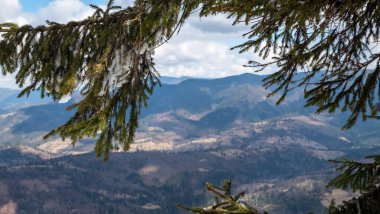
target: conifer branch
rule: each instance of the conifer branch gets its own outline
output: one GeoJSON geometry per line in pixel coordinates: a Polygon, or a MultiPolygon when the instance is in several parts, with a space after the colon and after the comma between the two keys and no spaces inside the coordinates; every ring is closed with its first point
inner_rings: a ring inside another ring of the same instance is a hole
{"type": "Polygon", "coordinates": [[[380,184],[380,155],[372,156],[366,157],[373,160],[373,162],[363,163],[358,162],[345,159],[333,160],[332,162],[340,164],[336,171],[342,171],[344,172],[331,181],[328,185],[329,187],[334,186],[341,188],[345,188],[349,187],[354,191],[367,192],[371,191],[375,187],[380,184]]]}
{"type": "Polygon", "coordinates": [[[367,0],[355,1],[278,1],[240,0],[242,1],[206,1],[204,9],[202,14],[210,14],[227,13],[229,17],[235,19],[235,24],[242,23],[251,26],[251,30],[243,35],[248,39],[244,43],[233,48],[244,52],[251,50],[257,53],[264,59],[271,58],[271,63],[261,63],[253,60],[249,62],[249,66],[261,71],[271,65],[277,67],[276,71],[264,80],[264,86],[275,90],[268,96],[281,93],[279,103],[283,102],[289,90],[302,86],[305,87],[307,102],[307,106],[317,106],[317,114],[325,111],[332,112],[339,110],[352,112],[343,129],[352,127],[360,116],[364,120],[371,118],[378,118],[380,108],[378,88],[379,88],[380,54],[373,48],[379,44],[380,30],[379,6],[377,2],[367,0]],[[299,71],[305,71],[305,76],[299,75],[299,71]],[[316,81],[316,84],[308,84],[316,81]]]}
{"type": "Polygon", "coordinates": [[[48,21],[46,26],[34,26],[26,25],[20,27],[12,23],[0,24],[0,31],[2,35],[0,42],[0,66],[4,75],[17,72],[16,79],[17,84],[23,89],[19,96],[29,95],[31,91],[39,90],[42,96],[51,96],[54,100],[58,100],[80,89],[83,97],[79,102],[72,105],[68,109],[75,109],[76,113],[66,124],[51,131],[45,138],[58,134],[63,139],[72,139],[73,144],[84,137],[97,137],[96,154],[108,160],[110,151],[122,149],[127,152],[133,140],[138,124],[138,118],[143,107],[147,105],[147,101],[156,86],[160,84],[159,75],[154,66],[153,57],[155,47],[173,35],[173,30],[189,16],[196,4],[184,4],[180,1],[148,1],[144,0],[136,1],[134,6],[124,9],[113,5],[114,1],[110,0],[105,10],[95,5],[90,6],[95,10],[92,16],[80,21],[74,21],[64,24],[48,21]]]}
{"type": "Polygon", "coordinates": [[[232,184],[231,180],[225,180],[222,187],[216,186],[212,184],[206,183],[206,190],[215,196],[215,204],[204,208],[192,208],[186,207],[182,205],[177,205],[178,208],[188,211],[192,213],[207,214],[260,214],[257,210],[242,202],[239,200],[246,194],[243,192],[238,194],[233,197],[231,189],[232,188],[232,184]]]}
{"type": "Polygon", "coordinates": [[[376,214],[380,213],[380,188],[378,187],[375,188],[369,192],[365,193],[360,196],[347,201],[344,201],[343,204],[339,205],[335,205],[334,201],[330,206],[329,209],[329,213],[332,214],[356,214],[360,213],[365,214],[376,214]]]}

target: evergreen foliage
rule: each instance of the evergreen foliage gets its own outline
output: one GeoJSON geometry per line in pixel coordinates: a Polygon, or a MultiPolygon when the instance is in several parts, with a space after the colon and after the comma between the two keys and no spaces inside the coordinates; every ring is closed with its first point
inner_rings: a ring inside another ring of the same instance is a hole
{"type": "Polygon", "coordinates": [[[91,4],[95,11],[93,15],[85,20],[63,24],[47,21],[47,25],[34,27],[27,25],[20,27],[12,23],[5,23],[0,25],[2,36],[0,43],[0,65],[4,75],[15,73],[18,86],[25,89],[18,96],[29,95],[31,91],[37,90],[41,91],[41,97],[50,96],[56,101],[79,90],[84,98],[78,103],[73,105],[68,109],[75,109],[76,113],[67,123],[49,133],[46,137],[56,134],[60,135],[63,139],[68,138],[72,140],[73,144],[83,137],[99,137],[95,148],[97,155],[108,159],[110,151],[121,147],[124,151],[128,150],[138,126],[138,118],[142,107],[147,105],[147,101],[155,86],[159,84],[158,74],[154,67],[153,57],[154,49],[172,35],[194,8],[193,5],[176,1],[136,1],[135,6],[124,9],[113,5],[114,1],[110,0],[105,10],[91,4]]]}
{"type": "Polygon", "coordinates": [[[353,191],[369,192],[376,188],[376,185],[380,184],[380,155],[375,156],[371,156],[367,157],[373,159],[373,162],[363,163],[358,162],[345,159],[337,160],[331,162],[339,163],[341,165],[337,169],[338,171],[342,171],[344,172],[330,182],[328,186],[335,186],[341,188],[345,188],[349,187],[353,189],[353,191]]]}
{"type": "Polygon", "coordinates": [[[329,213],[332,214],[356,214],[360,213],[371,214],[376,214],[380,213],[380,188],[376,187],[369,192],[364,194],[357,198],[354,198],[348,201],[344,201],[342,205],[335,206],[334,202],[330,205],[329,209],[329,213]]]}
{"type": "Polygon", "coordinates": [[[344,172],[329,182],[328,186],[335,186],[339,188],[351,188],[355,191],[359,191],[363,193],[360,197],[351,199],[350,201],[344,201],[343,205],[336,206],[332,203],[329,210],[329,213],[334,214],[347,214],[366,213],[371,214],[380,213],[380,155],[366,157],[374,160],[372,162],[362,163],[345,159],[338,160],[332,161],[341,165],[337,169],[338,171],[342,171],[344,172]]]}
{"type": "Polygon", "coordinates": [[[231,180],[225,180],[223,186],[219,187],[209,183],[206,183],[206,190],[215,196],[215,204],[205,208],[190,208],[180,205],[176,206],[182,209],[193,213],[206,214],[260,214],[257,210],[242,202],[241,199],[245,193],[243,192],[236,195],[232,195],[232,184],[231,180]]]}

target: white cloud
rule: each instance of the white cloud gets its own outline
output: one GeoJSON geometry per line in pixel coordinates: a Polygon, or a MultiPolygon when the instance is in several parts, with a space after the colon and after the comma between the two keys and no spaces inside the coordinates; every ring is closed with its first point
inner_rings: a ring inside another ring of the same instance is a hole
{"type": "Polygon", "coordinates": [[[53,21],[61,23],[65,23],[72,20],[79,20],[87,17],[91,15],[93,11],[89,6],[80,0],[52,0],[47,6],[40,9],[34,13],[29,13],[24,11],[21,4],[19,0],[0,0],[0,22],[15,22],[19,24],[19,25],[28,24],[36,25],[45,24],[47,20],[53,21]]]}
{"type": "Polygon", "coordinates": [[[0,87],[3,88],[16,88],[14,89],[18,88],[15,82],[15,75],[12,75],[2,76],[2,74],[0,74],[1,75],[0,78],[0,87]]]}
{"type": "MultiPolygon", "coordinates": [[[[45,7],[41,9],[34,13],[30,13],[24,12],[21,4],[19,0],[0,0],[0,22],[14,22],[20,25],[29,24],[36,25],[45,23],[45,20],[48,20],[60,22],[66,22],[72,20],[76,20],[85,18],[90,15],[91,15],[92,11],[86,4],[79,0],[56,0],[52,1],[45,7]]],[[[16,88],[17,87],[15,83],[14,75],[8,75],[6,76],[0,75],[0,87],[16,88]]]]}
{"type": "Polygon", "coordinates": [[[219,77],[238,74],[244,72],[248,72],[252,69],[244,68],[243,65],[247,63],[248,59],[247,54],[241,55],[237,54],[236,51],[230,51],[228,45],[216,42],[203,41],[197,40],[189,41],[181,41],[174,44],[170,43],[163,46],[157,51],[157,57],[156,55],[159,70],[163,75],[172,76],[184,76],[207,77],[219,77]]]}
{"type": "Polygon", "coordinates": [[[22,24],[26,24],[27,22],[26,18],[22,16],[22,7],[19,0],[11,0],[13,1],[7,0],[0,0],[0,6],[1,4],[0,11],[0,22],[15,22],[22,25],[22,24]]]}
{"type": "Polygon", "coordinates": [[[248,29],[245,25],[241,24],[233,26],[233,18],[229,20],[225,14],[219,14],[200,18],[198,14],[194,14],[194,15],[190,17],[188,23],[194,27],[202,31],[203,32],[207,32],[223,34],[239,34],[244,32],[248,29]]]}
{"type": "MultiPolygon", "coordinates": [[[[231,47],[241,44],[244,40],[242,36],[244,32],[248,31],[248,27],[242,25],[236,26],[232,26],[232,20],[228,20],[224,15],[213,16],[200,19],[198,15],[193,15],[185,25],[179,34],[174,36],[170,41],[157,49],[156,59],[158,69],[162,75],[171,76],[182,76],[205,77],[209,78],[220,77],[235,75],[254,71],[253,68],[244,67],[249,60],[263,61],[257,55],[251,52],[247,52],[242,54],[238,53],[238,50],[230,50],[231,47]]],[[[271,73],[276,68],[272,67],[267,69],[262,74],[271,73]]]]}
{"type": "Polygon", "coordinates": [[[0,20],[3,21],[8,21],[9,19],[9,17],[13,17],[18,13],[21,11],[21,5],[19,1],[17,0],[11,0],[13,1],[5,0],[0,0],[0,6],[1,4],[0,11],[0,20]]]}

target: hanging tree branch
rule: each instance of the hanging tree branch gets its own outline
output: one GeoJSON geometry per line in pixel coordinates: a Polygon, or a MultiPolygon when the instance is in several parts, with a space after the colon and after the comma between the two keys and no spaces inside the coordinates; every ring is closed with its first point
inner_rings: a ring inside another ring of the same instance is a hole
{"type": "Polygon", "coordinates": [[[380,31],[380,16],[379,12],[380,6],[377,1],[366,0],[332,1],[315,1],[311,0],[299,1],[277,1],[243,0],[239,1],[226,1],[210,2],[206,11],[208,13],[215,14],[223,12],[228,14],[230,18],[234,18],[236,23],[245,23],[251,26],[251,30],[245,34],[247,41],[235,47],[242,53],[252,49],[263,58],[272,61],[265,63],[251,61],[249,65],[260,71],[272,66],[276,66],[276,71],[264,80],[266,88],[275,88],[269,96],[279,93],[283,93],[277,104],[284,100],[288,92],[295,87],[304,86],[307,100],[307,106],[317,106],[317,114],[325,111],[334,112],[339,109],[343,111],[350,111],[351,114],[343,128],[350,128],[360,116],[364,119],[371,118],[377,118],[380,111],[379,94],[380,52],[375,48],[379,45],[380,31]],[[305,71],[304,75],[299,75],[299,71],[305,71]]]}
{"type": "MultiPolygon", "coordinates": [[[[252,61],[247,65],[261,71],[271,66],[275,66],[275,72],[264,79],[264,86],[273,90],[269,96],[279,93],[281,94],[278,104],[282,103],[291,89],[304,86],[305,96],[307,100],[306,106],[317,106],[317,113],[325,112],[348,111],[350,115],[343,129],[347,129],[353,126],[360,117],[364,120],[370,118],[379,119],[380,105],[380,52],[378,48],[380,44],[380,5],[378,1],[364,0],[332,1],[328,0],[322,1],[307,0],[301,1],[278,1],[242,0],[240,1],[225,1],[211,2],[206,12],[211,14],[226,13],[238,23],[244,23],[251,26],[250,31],[245,34],[247,41],[240,45],[233,47],[243,52],[253,50],[263,58],[271,61],[263,63],[252,61]],[[305,71],[301,75],[300,71],[305,71]]],[[[337,161],[340,165],[339,170],[344,172],[329,184],[340,187],[348,187],[364,192],[372,191],[379,188],[377,185],[380,177],[379,168],[379,156],[374,156],[374,162],[369,164],[346,160],[337,161]]]]}
{"type": "Polygon", "coordinates": [[[372,156],[366,157],[374,160],[372,161],[374,162],[362,163],[345,159],[331,161],[342,165],[336,169],[339,171],[343,171],[343,173],[331,181],[330,180],[329,186],[335,186],[340,188],[344,188],[351,187],[354,191],[369,192],[379,187],[380,183],[380,155],[375,155],[377,156],[372,156]]]}
{"type": "Polygon", "coordinates": [[[39,90],[42,97],[51,96],[54,100],[58,100],[80,89],[84,99],[68,108],[77,110],[75,115],[64,125],[50,132],[46,137],[58,134],[64,139],[69,138],[75,143],[80,139],[87,136],[94,137],[99,136],[96,147],[96,154],[108,160],[110,151],[121,148],[127,152],[138,126],[138,118],[142,107],[146,105],[149,96],[159,83],[158,74],[154,67],[153,56],[155,47],[170,37],[175,29],[190,15],[194,5],[189,3],[184,4],[180,1],[136,1],[135,6],[124,9],[113,5],[114,1],[110,0],[105,10],[93,5],[94,14],[86,19],[62,24],[47,21],[47,25],[34,27],[27,25],[20,27],[12,23],[0,24],[0,30],[2,37],[0,43],[0,65],[4,75],[17,72],[16,81],[19,86],[24,88],[19,96],[29,95],[31,91],[39,90]]]}

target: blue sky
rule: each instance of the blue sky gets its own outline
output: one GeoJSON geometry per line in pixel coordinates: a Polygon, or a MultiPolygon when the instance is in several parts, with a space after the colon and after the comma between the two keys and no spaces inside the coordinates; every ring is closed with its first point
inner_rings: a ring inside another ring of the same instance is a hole
{"type": "Polygon", "coordinates": [[[45,6],[51,1],[49,0],[39,0],[35,1],[27,0],[21,0],[21,2],[25,11],[29,12],[33,12],[36,11],[44,6],[45,6]]]}
{"type": "MultiPolygon", "coordinates": [[[[240,54],[236,51],[230,51],[231,47],[239,44],[244,41],[241,35],[249,29],[245,26],[231,26],[232,21],[221,15],[204,18],[200,19],[198,15],[194,13],[189,19],[179,34],[175,36],[166,44],[157,49],[155,56],[157,68],[161,75],[178,77],[185,76],[212,78],[222,77],[240,74],[241,73],[252,72],[252,69],[243,67],[250,59],[259,60],[258,56],[252,53],[248,53],[240,54]]],[[[109,0],[0,0],[0,23],[5,22],[15,22],[21,25],[26,24],[37,25],[44,24],[45,20],[49,20],[64,23],[73,20],[80,20],[91,15],[93,11],[88,5],[93,4],[105,6],[109,0]]],[[[0,76],[0,87],[16,87],[13,76],[0,76]]],[[[116,5],[125,6],[130,5],[134,0],[115,0],[116,5]]],[[[270,68],[266,73],[272,72],[270,68]]]]}
{"type": "MultiPolygon", "coordinates": [[[[37,10],[47,6],[53,0],[22,0],[20,1],[25,11],[29,12],[33,12],[37,11],[37,10]]],[[[83,0],[84,3],[89,4],[94,4],[98,5],[103,4],[107,4],[107,0],[83,0]]]]}

